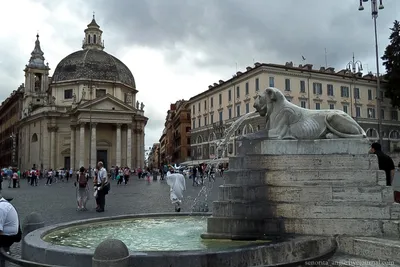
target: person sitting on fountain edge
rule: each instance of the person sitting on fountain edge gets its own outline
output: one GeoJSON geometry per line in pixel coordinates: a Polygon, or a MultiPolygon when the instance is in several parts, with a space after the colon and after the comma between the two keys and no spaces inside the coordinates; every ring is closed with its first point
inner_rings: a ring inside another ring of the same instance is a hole
{"type": "Polygon", "coordinates": [[[22,234],[19,222],[18,214],[15,208],[10,202],[13,199],[6,199],[0,196],[0,247],[5,249],[6,253],[10,254],[9,249],[13,243],[20,242],[22,238],[22,234]]]}
{"type": "Polygon", "coordinates": [[[386,185],[391,187],[394,176],[395,166],[393,161],[391,157],[382,152],[381,146],[379,143],[375,142],[371,144],[370,152],[371,154],[375,154],[377,155],[379,168],[380,170],[384,170],[386,174],[386,185]]]}
{"type": "Polygon", "coordinates": [[[183,175],[179,173],[174,173],[174,169],[171,167],[167,174],[166,180],[168,185],[170,186],[170,198],[173,205],[175,205],[175,211],[179,213],[181,209],[180,206],[182,202],[183,197],[183,193],[186,189],[185,179],[183,175]]]}

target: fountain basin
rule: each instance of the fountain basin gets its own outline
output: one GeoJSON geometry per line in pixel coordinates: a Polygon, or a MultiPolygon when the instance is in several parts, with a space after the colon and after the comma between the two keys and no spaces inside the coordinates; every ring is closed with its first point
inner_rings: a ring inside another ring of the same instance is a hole
{"type": "Polygon", "coordinates": [[[92,259],[96,245],[108,238],[119,239],[125,243],[130,251],[130,266],[169,266],[179,267],[188,266],[199,267],[206,266],[210,267],[217,266],[253,266],[257,265],[292,261],[314,256],[332,248],[332,240],[328,237],[302,237],[278,243],[264,241],[201,240],[200,234],[206,230],[206,219],[211,213],[169,213],[165,214],[150,214],[128,215],[77,221],[49,226],[30,232],[24,239],[22,245],[22,259],[43,263],[79,267],[87,267],[92,265],[92,259]]]}

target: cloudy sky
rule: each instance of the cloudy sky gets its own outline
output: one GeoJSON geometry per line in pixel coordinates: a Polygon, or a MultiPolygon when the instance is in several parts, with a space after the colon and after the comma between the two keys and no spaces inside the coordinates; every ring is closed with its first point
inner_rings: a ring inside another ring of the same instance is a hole
{"type": "MultiPolygon", "coordinates": [[[[56,0],[15,0],[1,2],[0,30],[0,99],[4,99],[24,81],[23,69],[34,46],[35,36],[39,31],[42,50],[53,71],[60,60],[69,54],[80,49],[84,35],[83,31],[91,20],[93,11],[102,30],[107,52],[121,59],[133,72],[139,92],[136,99],[145,103],[145,110],[149,120],[146,130],[146,147],[159,140],[169,104],[180,99],[187,99],[207,89],[209,85],[221,79],[226,80],[237,70],[243,70],[255,61],[284,64],[287,60],[301,65],[301,55],[317,68],[325,65],[325,48],[329,65],[338,69],[345,68],[354,51],[357,60],[362,60],[365,69],[375,73],[373,23],[370,12],[370,4],[366,3],[364,12],[358,12],[359,0],[246,0],[56,0]]],[[[388,43],[389,29],[400,14],[400,0],[383,0],[386,9],[380,11],[378,22],[379,48],[381,55],[388,43]]]]}

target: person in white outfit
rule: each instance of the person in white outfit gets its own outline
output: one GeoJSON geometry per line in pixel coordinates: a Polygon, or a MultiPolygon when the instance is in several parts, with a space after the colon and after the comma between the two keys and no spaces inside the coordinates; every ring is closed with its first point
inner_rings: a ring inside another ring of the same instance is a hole
{"type": "Polygon", "coordinates": [[[175,205],[175,211],[179,213],[181,209],[180,206],[182,202],[183,198],[183,193],[186,189],[186,185],[184,176],[182,174],[178,173],[174,173],[173,170],[171,170],[167,172],[167,177],[166,179],[167,183],[170,187],[170,198],[173,205],[175,205]]]}

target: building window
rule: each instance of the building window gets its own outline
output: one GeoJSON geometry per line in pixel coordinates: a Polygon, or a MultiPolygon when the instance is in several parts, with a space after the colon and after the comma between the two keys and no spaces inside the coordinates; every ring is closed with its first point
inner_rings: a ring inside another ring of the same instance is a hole
{"type": "Polygon", "coordinates": [[[372,90],[370,89],[368,89],[368,100],[371,101],[373,97],[372,92],[372,90]]]}
{"type": "Polygon", "coordinates": [[[219,94],[219,105],[222,105],[222,94],[219,94]]]}
{"type": "Polygon", "coordinates": [[[231,119],[232,117],[232,108],[229,108],[228,111],[228,119],[231,119]]]}
{"type": "Polygon", "coordinates": [[[306,101],[301,101],[300,103],[302,108],[306,108],[306,101]]]}
{"type": "Polygon", "coordinates": [[[204,109],[206,112],[207,108],[207,100],[204,100],[204,109]]]}
{"type": "Polygon", "coordinates": [[[343,111],[346,113],[348,113],[348,106],[347,105],[343,105],[343,111]]]}
{"type": "Polygon", "coordinates": [[[93,43],[96,44],[97,42],[97,37],[95,34],[93,37],[93,43]]]}
{"type": "Polygon", "coordinates": [[[357,106],[356,109],[356,117],[361,117],[361,108],[357,106]]]}
{"type": "Polygon", "coordinates": [[[213,124],[214,122],[213,114],[210,114],[210,123],[213,124]]]}
{"type": "Polygon", "coordinates": [[[240,105],[237,105],[236,108],[236,116],[239,117],[240,117],[240,105]]]}
{"type": "Polygon", "coordinates": [[[397,122],[398,118],[398,111],[394,110],[392,111],[391,112],[391,120],[396,120],[397,122]]]}
{"type": "Polygon", "coordinates": [[[315,108],[316,110],[320,110],[320,103],[315,103],[315,108]]]}
{"type": "Polygon", "coordinates": [[[313,94],[316,95],[322,95],[322,84],[320,83],[313,83],[313,94]]]}
{"type": "Polygon", "coordinates": [[[306,81],[302,80],[300,82],[300,91],[301,93],[305,93],[305,82],[306,81]]]}
{"type": "Polygon", "coordinates": [[[240,98],[240,88],[238,85],[236,88],[236,98],[240,98]]]}
{"type": "Polygon", "coordinates": [[[228,94],[228,101],[232,101],[231,89],[230,91],[229,89],[228,94]]]}
{"type": "Polygon", "coordinates": [[[223,122],[223,113],[221,110],[219,113],[219,121],[222,122],[223,122]]]}
{"type": "Polygon", "coordinates": [[[375,109],[373,108],[368,108],[367,110],[368,118],[375,118],[375,109]]]}
{"type": "Polygon", "coordinates": [[[198,112],[200,112],[201,108],[200,103],[198,103],[198,112]]]}
{"type": "Polygon", "coordinates": [[[198,127],[201,127],[201,120],[202,119],[198,118],[198,127]]]}
{"type": "Polygon", "coordinates": [[[207,117],[204,117],[204,126],[208,125],[207,124],[207,117]]]}
{"type": "Polygon", "coordinates": [[[195,106],[194,104],[192,108],[193,110],[193,116],[195,113],[195,106]]]}
{"type": "Polygon", "coordinates": [[[327,95],[330,96],[334,96],[334,92],[333,85],[331,84],[327,84],[327,95]]]}
{"type": "Polygon", "coordinates": [[[275,87],[274,84],[274,77],[269,77],[269,87],[275,87]]]}
{"type": "Polygon", "coordinates": [[[246,103],[246,107],[245,105],[246,110],[246,114],[249,113],[249,103],[246,103]]]}
{"type": "Polygon", "coordinates": [[[210,107],[213,108],[213,97],[211,97],[210,102],[210,107]]]}
{"type": "Polygon", "coordinates": [[[36,133],[35,132],[32,136],[31,141],[33,143],[38,141],[38,137],[36,133]]]}
{"type": "Polygon", "coordinates": [[[64,99],[72,99],[73,97],[73,90],[71,89],[67,89],[65,90],[64,91],[64,99]]]}
{"type": "Polygon", "coordinates": [[[384,109],[381,109],[381,114],[380,112],[381,118],[383,121],[385,118],[385,113],[384,109]]]}
{"type": "Polygon", "coordinates": [[[255,90],[258,91],[259,91],[259,78],[256,78],[255,81],[255,90]]]}
{"type": "Polygon", "coordinates": [[[335,108],[334,104],[329,104],[329,107],[331,110],[335,109],[335,108]]]}
{"type": "Polygon", "coordinates": [[[102,97],[106,95],[106,89],[96,89],[96,96],[97,98],[102,97]]]}
{"type": "Polygon", "coordinates": [[[348,98],[349,96],[349,87],[343,86],[341,86],[341,97],[343,97],[348,98]]]}
{"type": "Polygon", "coordinates": [[[249,95],[249,84],[250,83],[246,82],[245,87],[245,95],[249,95]]]}
{"type": "Polygon", "coordinates": [[[359,88],[354,88],[354,99],[360,99],[360,93],[359,88]]]}
{"type": "Polygon", "coordinates": [[[290,79],[285,79],[285,91],[290,91],[290,79]]]}
{"type": "Polygon", "coordinates": [[[195,121],[196,120],[193,120],[192,127],[194,130],[196,128],[195,121]]]}

